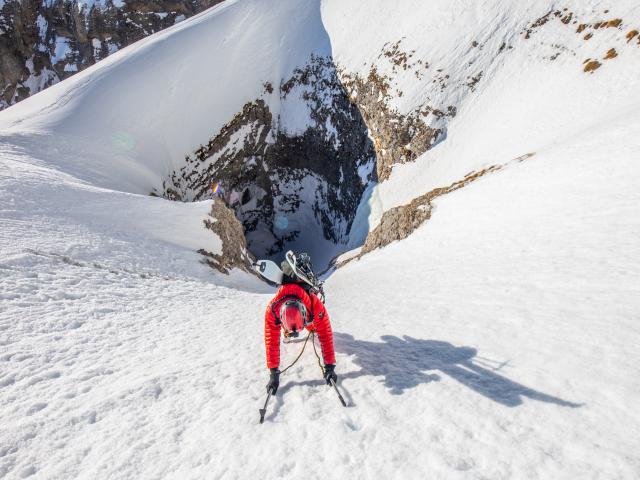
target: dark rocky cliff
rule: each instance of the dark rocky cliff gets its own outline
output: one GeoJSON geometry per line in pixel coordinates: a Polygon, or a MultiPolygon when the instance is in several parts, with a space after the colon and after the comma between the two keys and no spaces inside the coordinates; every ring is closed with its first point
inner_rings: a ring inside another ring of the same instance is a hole
{"type": "MultiPolygon", "coordinates": [[[[404,114],[391,105],[393,96],[402,96],[402,92],[392,88],[390,77],[379,73],[373,64],[368,75],[352,74],[337,66],[332,58],[315,56],[278,85],[265,84],[261,95],[244,105],[239,112],[194,151],[185,153],[184,165],[168,175],[161,190],[152,193],[180,201],[194,201],[221,196],[244,226],[249,250],[257,256],[276,256],[287,248],[315,249],[325,253],[320,237],[337,247],[334,252],[345,249],[350,242],[351,226],[368,185],[388,179],[394,165],[413,161],[445,136],[448,121],[458,113],[455,105],[437,106],[423,104],[404,114]],[[292,111],[297,123],[292,126],[288,116],[292,111]]],[[[410,55],[402,51],[397,44],[382,50],[381,55],[398,68],[419,68],[429,68],[422,65],[406,66],[410,55]]]]}
{"type": "Polygon", "coordinates": [[[294,245],[321,245],[321,238],[333,244],[346,244],[351,224],[365,188],[370,181],[376,181],[375,152],[367,127],[356,105],[350,102],[331,58],[313,57],[307,65],[296,70],[293,75],[276,86],[265,84],[262,95],[247,104],[203,145],[186,155],[184,165],[166,179],[163,191],[154,193],[176,200],[193,201],[220,195],[244,225],[249,249],[258,256],[272,256],[294,245]],[[272,111],[273,105],[280,111],[287,108],[306,112],[306,124],[298,125],[295,132],[288,131],[287,119],[272,111]],[[220,185],[220,190],[214,193],[212,187],[220,185]]]}
{"type": "Polygon", "coordinates": [[[153,33],[157,32],[223,1],[221,0],[159,0],[149,1],[127,0],[100,0],[92,1],[70,0],[8,0],[0,3],[0,110],[11,105],[90,66],[118,50],[153,33]]]}

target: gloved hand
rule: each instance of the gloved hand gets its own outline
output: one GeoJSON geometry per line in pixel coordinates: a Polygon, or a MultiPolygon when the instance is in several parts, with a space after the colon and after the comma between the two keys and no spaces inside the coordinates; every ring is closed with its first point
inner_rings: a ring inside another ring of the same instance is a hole
{"type": "Polygon", "coordinates": [[[335,370],[335,365],[331,364],[326,364],[324,367],[324,378],[329,386],[331,383],[332,379],[335,384],[337,381],[337,375],[334,370],[335,370]]]}
{"type": "Polygon", "coordinates": [[[274,368],[270,369],[270,379],[268,384],[267,385],[267,392],[269,392],[274,395],[275,395],[277,391],[279,386],[279,382],[280,370],[277,368],[274,368]]]}

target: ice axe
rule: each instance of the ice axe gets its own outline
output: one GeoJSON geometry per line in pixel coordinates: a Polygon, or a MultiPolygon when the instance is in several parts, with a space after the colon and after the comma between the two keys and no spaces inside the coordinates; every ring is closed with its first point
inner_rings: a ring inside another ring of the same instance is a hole
{"type": "Polygon", "coordinates": [[[263,424],[267,406],[269,401],[272,394],[271,390],[269,390],[265,401],[263,409],[259,409],[260,417],[260,424],[263,424]]]}

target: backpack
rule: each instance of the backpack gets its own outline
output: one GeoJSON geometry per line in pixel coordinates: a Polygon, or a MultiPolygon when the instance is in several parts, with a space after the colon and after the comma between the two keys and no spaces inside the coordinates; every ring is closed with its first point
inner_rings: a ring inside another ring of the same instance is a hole
{"type": "Polygon", "coordinates": [[[281,265],[283,274],[293,280],[293,283],[302,283],[302,287],[307,291],[315,294],[319,296],[323,303],[325,299],[323,288],[323,282],[320,282],[313,270],[311,260],[308,254],[301,252],[295,252],[290,250],[286,253],[285,258],[281,265]]]}

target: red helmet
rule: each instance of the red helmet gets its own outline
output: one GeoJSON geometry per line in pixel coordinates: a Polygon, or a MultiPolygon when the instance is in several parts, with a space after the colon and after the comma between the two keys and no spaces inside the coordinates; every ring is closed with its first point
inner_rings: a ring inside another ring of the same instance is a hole
{"type": "Polygon", "coordinates": [[[284,301],[280,307],[279,315],[280,321],[285,331],[285,335],[290,336],[297,336],[300,331],[306,326],[308,317],[306,307],[302,301],[294,299],[284,301]]]}

